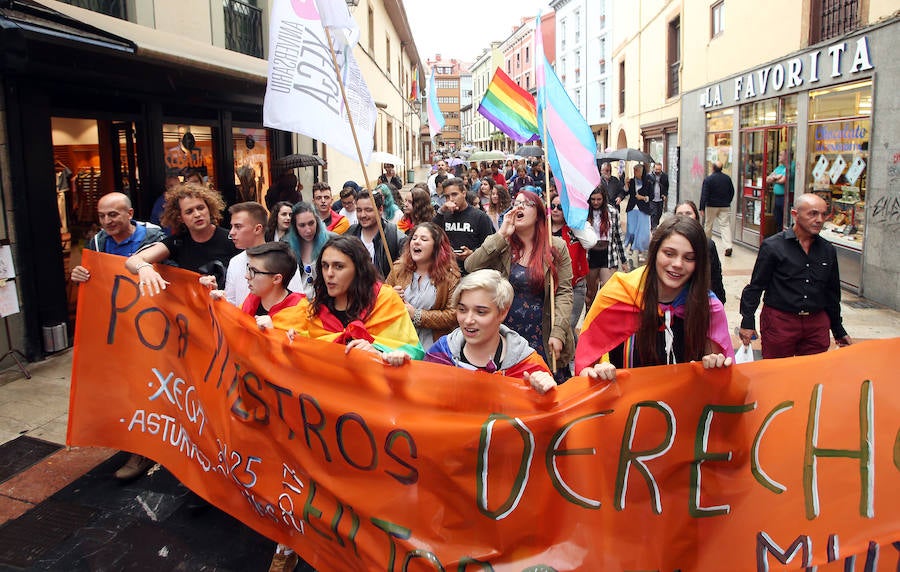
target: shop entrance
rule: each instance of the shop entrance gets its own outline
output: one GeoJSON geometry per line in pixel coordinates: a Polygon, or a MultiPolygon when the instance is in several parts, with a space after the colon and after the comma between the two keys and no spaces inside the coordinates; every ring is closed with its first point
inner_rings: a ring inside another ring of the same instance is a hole
{"type": "Polygon", "coordinates": [[[790,208],[793,202],[796,163],[794,158],[797,140],[797,131],[795,126],[780,126],[742,132],[741,137],[742,163],[742,196],[740,207],[742,212],[741,235],[744,242],[755,244],[791,225],[790,208]]]}
{"type": "MultiPolygon", "coordinates": [[[[101,196],[110,192],[121,192],[129,196],[136,205],[140,200],[141,188],[135,140],[135,126],[133,122],[86,118],[52,117],[51,122],[58,214],[61,222],[60,239],[66,275],[81,261],[81,252],[87,242],[100,230],[97,213],[97,204],[101,196]]],[[[77,285],[67,281],[69,317],[74,324],[77,296],[77,285]]]]}

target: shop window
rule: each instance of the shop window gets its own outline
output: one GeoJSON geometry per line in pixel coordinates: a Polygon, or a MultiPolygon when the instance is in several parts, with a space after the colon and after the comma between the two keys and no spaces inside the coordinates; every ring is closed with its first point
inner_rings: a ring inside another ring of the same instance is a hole
{"type": "Polygon", "coordinates": [[[710,174],[712,170],[712,164],[717,161],[723,163],[723,172],[733,177],[733,159],[732,132],[734,121],[734,109],[730,108],[707,113],[706,120],[707,141],[706,146],[706,174],[710,174]]]}
{"type": "Polygon", "coordinates": [[[872,113],[872,81],[866,81],[810,92],[809,117],[810,121],[816,121],[848,117],[865,116],[869,117],[872,113]]]}
{"type": "Polygon", "coordinates": [[[870,160],[869,149],[871,129],[871,109],[872,83],[868,81],[810,93],[807,175],[807,189],[823,198],[830,206],[831,212],[821,235],[831,241],[853,249],[863,249],[865,221],[865,206],[867,190],[867,172],[870,160]]]}
{"type": "Polygon", "coordinates": [[[265,129],[257,128],[232,128],[235,184],[237,189],[237,202],[252,201],[263,203],[263,193],[271,185],[269,132],[265,129]]]}
{"type": "Polygon", "coordinates": [[[781,112],[781,124],[796,124],[798,117],[798,98],[796,94],[780,98],[781,112]]]}
{"type": "Polygon", "coordinates": [[[201,179],[213,188],[218,188],[215,178],[214,133],[212,127],[174,124],[163,124],[163,139],[166,169],[166,176],[177,176],[182,182],[187,177],[195,173],[200,175],[201,179]]]}
{"type": "Polygon", "coordinates": [[[773,98],[766,100],[742,105],[740,109],[740,124],[741,128],[750,128],[776,124],[778,115],[778,99],[773,98]]]}

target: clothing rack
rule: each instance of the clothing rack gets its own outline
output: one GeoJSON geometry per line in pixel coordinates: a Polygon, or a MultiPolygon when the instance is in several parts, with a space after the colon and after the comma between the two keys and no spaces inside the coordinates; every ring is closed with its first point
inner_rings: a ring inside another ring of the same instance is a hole
{"type": "MultiPolygon", "coordinates": [[[[3,319],[7,342],[9,349],[0,358],[0,363],[11,355],[15,361],[18,368],[24,375],[26,379],[31,379],[32,376],[23,361],[28,361],[23,352],[13,346],[9,324],[7,315],[3,319]]],[[[0,246],[10,246],[10,239],[0,239],[0,246]]],[[[14,282],[9,282],[2,287],[15,288],[14,282]]]]}

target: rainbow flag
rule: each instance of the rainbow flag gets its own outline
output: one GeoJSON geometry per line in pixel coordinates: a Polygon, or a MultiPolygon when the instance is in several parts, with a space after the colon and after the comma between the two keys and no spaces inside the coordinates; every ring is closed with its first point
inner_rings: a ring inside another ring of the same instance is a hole
{"type": "Polygon", "coordinates": [[[556,185],[567,224],[574,229],[582,229],[586,222],[588,210],[588,198],[593,189],[599,185],[601,179],[596,162],[597,147],[595,138],[588,124],[568,95],[560,80],[547,60],[543,47],[541,17],[539,13],[536,19],[535,44],[535,72],[537,91],[538,127],[544,141],[544,147],[556,185]]]}
{"type": "Polygon", "coordinates": [[[534,97],[514,82],[503,70],[498,67],[478,108],[478,112],[504,133],[520,144],[540,139],[536,114],[534,97]]]}
{"type": "Polygon", "coordinates": [[[445,124],[445,119],[441,111],[437,100],[435,79],[434,78],[434,70],[432,67],[428,88],[427,115],[430,131],[430,135],[432,139],[441,132],[445,124]]]}
{"type": "MultiPolygon", "coordinates": [[[[647,266],[642,266],[628,273],[616,272],[599,291],[585,317],[576,349],[575,360],[576,372],[605,359],[606,353],[625,342],[626,363],[633,350],[633,337],[639,326],[644,294],[644,277],[647,266]]],[[[710,291],[710,321],[707,337],[718,346],[726,356],[735,357],[724,308],[720,301],[710,291]]],[[[677,301],[670,306],[675,316],[683,316],[685,309],[684,304],[677,301]]],[[[661,316],[666,306],[660,305],[661,316]]]]}
{"type": "Polygon", "coordinates": [[[414,101],[418,100],[418,66],[413,71],[412,76],[410,93],[408,97],[409,101],[414,101]]]}

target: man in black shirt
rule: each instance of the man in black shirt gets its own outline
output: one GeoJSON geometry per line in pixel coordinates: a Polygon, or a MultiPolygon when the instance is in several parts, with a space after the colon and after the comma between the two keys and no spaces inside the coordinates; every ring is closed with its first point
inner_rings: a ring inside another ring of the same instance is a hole
{"type": "Polygon", "coordinates": [[[395,165],[388,163],[384,163],[384,172],[378,177],[378,183],[388,184],[389,185],[399,191],[403,186],[402,181],[395,171],[395,165]]]}
{"type": "Polygon", "coordinates": [[[478,246],[482,244],[487,237],[495,232],[491,220],[486,213],[470,206],[466,198],[466,190],[464,180],[455,177],[447,180],[442,184],[446,201],[432,221],[445,231],[456,254],[458,265],[465,275],[464,262],[478,246]]]}
{"type": "Polygon", "coordinates": [[[797,197],[792,208],[794,227],[767,238],[761,246],[750,282],[743,291],[740,304],[742,320],[739,336],[746,346],[756,334],[754,315],[764,290],[765,298],[760,322],[763,358],[775,358],[826,352],[830,345],[828,330],[832,332],[838,346],[848,346],[853,342],[843,327],[840,312],[840,280],[835,247],[819,236],[824,223],[827,206],[824,200],[813,194],[804,194],[797,197]]]}

